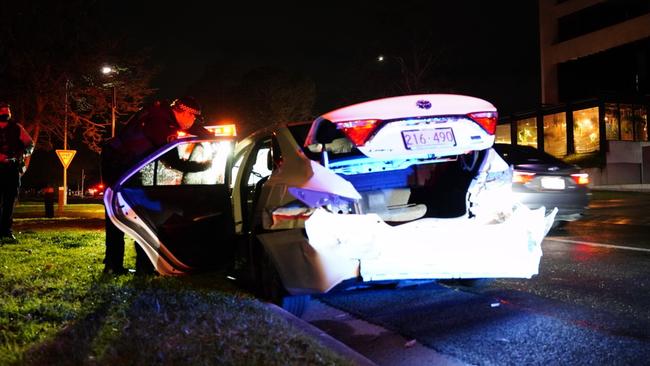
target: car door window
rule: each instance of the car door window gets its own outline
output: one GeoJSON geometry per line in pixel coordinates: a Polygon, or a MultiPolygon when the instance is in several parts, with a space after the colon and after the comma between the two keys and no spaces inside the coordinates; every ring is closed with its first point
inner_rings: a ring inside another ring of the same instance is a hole
{"type": "Polygon", "coordinates": [[[225,183],[225,167],[231,152],[231,143],[226,141],[217,142],[191,142],[183,143],[172,149],[157,159],[143,166],[139,173],[132,176],[127,183],[128,186],[156,186],[179,185],[221,184],[225,183]],[[183,171],[183,166],[191,168],[187,171],[183,171]],[[207,165],[202,169],[201,164],[207,165]]]}
{"type": "Polygon", "coordinates": [[[164,148],[155,153],[160,155],[143,165],[122,184],[115,188],[122,202],[116,200],[110,203],[117,219],[140,236],[137,240],[155,249],[164,261],[168,262],[172,267],[183,270],[213,267],[234,238],[234,226],[230,199],[229,176],[233,142],[224,140],[204,141],[194,139],[189,141],[174,142],[175,146],[163,153],[164,148]]]}

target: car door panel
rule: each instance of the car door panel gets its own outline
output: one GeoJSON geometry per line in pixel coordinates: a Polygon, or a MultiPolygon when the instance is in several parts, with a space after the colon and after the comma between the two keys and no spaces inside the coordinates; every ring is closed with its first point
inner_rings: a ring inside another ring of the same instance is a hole
{"type": "Polygon", "coordinates": [[[176,141],[162,148],[138,164],[123,177],[117,185],[108,189],[105,200],[107,204],[107,213],[119,228],[134,238],[147,254],[161,274],[177,274],[212,268],[223,264],[231,251],[234,238],[234,225],[232,212],[230,178],[232,147],[217,146],[224,141],[190,139],[176,141]],[[197,144],[201,144],[204,150],[214,149],[214,155],[208,154],[209,168],[205,169],[207,180],[198,172],[189,173],[194,176],[188,180],[188,173],[181,173],[165,166],[163,159],[175,149],[188,160],[196,154],[187,154],[188,149],[195,149],[197,144]],[[202,182],[202,184],[191,184],[187,182],[202,182]]]}

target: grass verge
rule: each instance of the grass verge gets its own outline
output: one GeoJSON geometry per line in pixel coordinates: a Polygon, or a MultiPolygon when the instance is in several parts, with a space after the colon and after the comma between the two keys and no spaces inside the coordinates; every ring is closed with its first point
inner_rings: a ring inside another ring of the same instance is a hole
{"type": "MultiPolygon", "coordinates": [[[[18,235],[19,243],[1,245],[0,253],[0,365],[169,365],[173,364],[194,365],[325,365],[350,363],[288,324],[260,302],[235,288],[219,273],[182,277],[137,277],[130,275],[118,277],[101,275],[104,234],[102,230],[66,228],[62,229],[39,229],[39,221],[29,222],[32,228],[26,228],[24,220],[23,231],[18,235]]],[[[134,256],[133,245],[127,244],[127,266],[133,266],[134,256]]]]}

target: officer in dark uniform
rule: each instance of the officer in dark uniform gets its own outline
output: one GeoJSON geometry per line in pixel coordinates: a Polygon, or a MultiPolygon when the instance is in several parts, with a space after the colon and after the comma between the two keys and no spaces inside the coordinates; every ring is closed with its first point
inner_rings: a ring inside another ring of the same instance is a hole
{"type": "MultiPolygon", "coordinates": [[[[200,104],[192,97],[188,96],[174,100],[171,104],[158,103],[142,109],[132,116],[123,130],[104,144],[101,155],[102,172],[104,183],[108,186],[113,186],[122,175],[135,164],[152,152],[176,138],[179,131],[202,137],[207,137],[211,136],[210,132],[194,123],[201,112],[200,104]]],[[[113,274],[124,274],[129,272],[123,267],[124,247],[124,233],[113,224],[108,216],[105,218],[106,236],[106,250],[104,262],[104,273],[113,274]]],[[[136,242],[136,273],[146,274],[154,272],[153,266],[140,246],[136,242]]],[[[200,171],[209,168],[210,163],[166,161],[171,166],[183,171],[200,171]]],[[[169,154],[169,158],[177,157],[179,154],[169,154]]]]}
{"type": "Polygon", "coordinates": [[[20,185],[20,179],[25,167],[24,160],[32,152],[34,145],[30,136],[20,124],[11,120],[11,111],[10,106],[6,103],[0,101],[0,239],[3,242],[16,242],[16,238],[12,232],[13,216],[13,209],[20,185]]]}

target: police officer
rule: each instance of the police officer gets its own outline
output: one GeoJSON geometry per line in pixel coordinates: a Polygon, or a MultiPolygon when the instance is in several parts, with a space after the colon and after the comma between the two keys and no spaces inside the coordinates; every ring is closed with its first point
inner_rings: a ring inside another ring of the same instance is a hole
{"type": "MultiPolygon", "coordinates": [[[[113,138],[109,139],[102,149],[101,158],[102,173],[104,182],[108,186],[113,186],[122,175],[136,163],[157,149],[176,138],[179,131],[202,137],[212,136],[207,130],[194,123],[201,112],[200,104],[192,97],[186,96],[175,100],[170,104],[158,102],[151,106],[142,109],[129,119],[124,129],[113,138]]],[[[104,273],[111,274],[125,274],[129,271],[123,267],[124,247],[124,233],[113,224],[107,215],[105,219],[106,237],[106,249],[104,263],[104,273]]],[[[154,272],[153,266],[140,246],[136,242],[136,273],[146,274],[154,272]]],[[[187,171],[197,171],[204,170],[209,167],[209,163],[186,162],[170,162],[170,165],[180,170],[187,171]]],[[[179,155],[170,153],[170,158],[179,155]]]]}
{"type": "Polygon", "coordinates": [[[22,126],[11,119],[11,110],[9,104],[0,101],[0,239],[3,242],[16,242],[17,240],[12,231],[13,217],[13,209],[20,185],[20,179],[23,172],[24,174],[24,160],[33,150],[34,145],[32,139],[22,126]]]}

